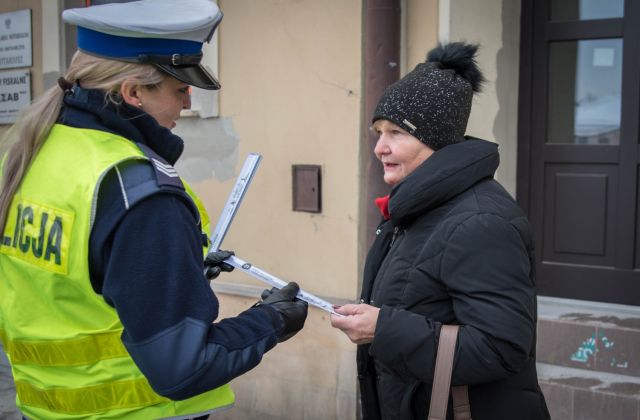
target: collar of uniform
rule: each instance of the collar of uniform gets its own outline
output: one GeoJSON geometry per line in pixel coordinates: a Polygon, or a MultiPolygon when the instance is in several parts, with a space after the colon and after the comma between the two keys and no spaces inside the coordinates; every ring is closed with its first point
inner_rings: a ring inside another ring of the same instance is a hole
{"type": "Polygon", "coordinates": [[[73,127],[95,129],[113,133],[126,138],[134,142],[148,146],[169,163],[173,166],[182,153],[184,146],[183,140],[168,129],[159,125],[154,118],[137,108],[124,103],[117,105],[105,98],[104,91],[89,89],[83,89],[76,85],[69,94],[64,97],[64,105],[59,118],[59,122],[73,127]]]}

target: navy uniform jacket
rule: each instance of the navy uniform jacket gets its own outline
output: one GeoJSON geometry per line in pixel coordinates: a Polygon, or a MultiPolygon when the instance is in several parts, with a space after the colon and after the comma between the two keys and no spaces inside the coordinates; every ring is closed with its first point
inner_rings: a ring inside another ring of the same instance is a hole
{"type": "MultiPolygon", "coordinates": [[[[172,399],[186,399],[221,385],[256,366],[265,352],[274,347],[277,341],[277,334],[283,327],[281,317],[267,305],[249,309],[237,316],[216,322],[219,308],[218,301],[203,274],[203,245],[206,241],[199,228],[199,217],[184,189],[173,186],[158,185],[154,167],[148,161],[136,161],[118,165],[105,176],[99,188],[96,216],[89,243],[91,282],[95,291],[115,308],[124,327],[122,339],[128,351],[157,393],[172,399]]],[[[158,124],[151,116],[125,104],[116,107],[106,103],[103,92],[76,88],[66,98],[58,123],[75,127],[101,130],[118,134],[139,144],[166,163],[173,165],[183,151],[183,140],[158,124]]]]}

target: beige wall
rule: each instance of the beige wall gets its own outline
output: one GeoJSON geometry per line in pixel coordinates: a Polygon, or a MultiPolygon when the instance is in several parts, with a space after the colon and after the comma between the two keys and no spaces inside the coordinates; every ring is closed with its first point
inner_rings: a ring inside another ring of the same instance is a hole
{"type": "Polygon", "coordinates": [[[410,71],[419,63],[425,60],[426,52],[435,46],[438,41],[463,41],[480,44],[478,62],[487,80],[482,92],[475,97],[467,130],[467,134],[497,142],[500,146],[501,162],[496,177],[514,197],[516,188],[518,81],[519,58],[520,2],[511,0],[405,0],[406,7],[405,48],[405,71],[410,71]],[[447,38],[438,40],[439,27],[443,29],[442,34],[447,38]],[[450,9],[445,13],[440,13],[442,7],[450,9]]]}
{"type": "Polygon", "coordinates": [[[518,71],[519,65],[520,2],[511,0],[450,0],[450,41],[464,41],[481,44],[478,56],[478,62],[487,80],[483,92],[475,97],[467,130],[468,134],[497,142],[500,146],[501,163],[497,173],[497,178],[511,194],[515,196],[517,149],[518,71]]]}
{"type": "MultiPolygon", "coordinates": [[[[219,4],[225,15],[219,33],[220,118],[207,120],[183,119],[178,128],[186,143],[186,173],[196,164],[212,168],[206,176],[194,174],[189,181],[202,196],[212,218],[217,219],[248,152],[262,153],[263,159],[222,247],[235,250],[238,256],[283,279],[297,281],[304,289],[336,302],[356,299],[358,285],[357,236],[359,225],[358,205],[360,185],[358,170],[361,88],[361,0],[286,1],[220,0],[219,4]],[[291,168],[292,164],[313,164],[322,166],[322,214],[292,212],[292,191],[291,168]]],[[[327,314],[311,307],[307,324],[302,333],[268,353],[260,366],[232,383],[238,395],[236,407],[219,418],[338,419],[354,419],[356,410],[355,346],[340,332],[331,328],[327,314]]],[[[239,271],[217,278],[215,288],[221,302],[221,317],[232,316],[253,304],[264,285],[239,271]]]]}
{"type": "MultiPolygon", "coordinates": [[[[263,160],[223,246],[235,250],[239,256],[284,279],[296,280],[308,291],[331,298],[351,299],[355,297],[357,212],[358,182],[357,164],[359,131],[358,120],[360,101],[360,2],[339,0],[327,1],[233,1],[219,1],[225,17],[219,31],[219,77],[223,86],[220,95],[220,111],[238,137],[236,161],[228,163],[234,167],[234,177],[223,183],[205,180],[194,186],[205,198],[206,204],[213,218],[218,216],[246,155],[250,152],[262,153],[263,160]],[[322,166],[322,214],[292,212],[292,164],[314,164],[322,166]]],[[[252,284],[260,284],[240,273],[228,281],[252,284]]]]}
{"type": "Polygon", "coordinates": [[[406,16],[405,20],[406,24],[405,32],[406,40],[406,64],[405,66],[406,72],[410,71],[418,64],[425,61],[427,52],[436,46],[438,41],[438,0],[406,0],[406,16]]]}

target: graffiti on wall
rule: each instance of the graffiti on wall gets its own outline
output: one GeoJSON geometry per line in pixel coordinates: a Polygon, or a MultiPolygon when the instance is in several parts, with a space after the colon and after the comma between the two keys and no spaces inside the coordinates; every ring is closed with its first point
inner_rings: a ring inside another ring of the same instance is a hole
{"type": "Polygon", "coordinates": [[[615,343],[606,336],[604,332],[599,332],[595,331],[589,338],[585,339],[575,352],[571,356],[571,361],[582,363],[587,363],[591,357],[595,357],[596,353],[602,352],[609,357],[608,362],[610,366],[624,369],[628,368],[628,361],[624,360],[625,361],[620,360],[615,357],[615,343]]]}

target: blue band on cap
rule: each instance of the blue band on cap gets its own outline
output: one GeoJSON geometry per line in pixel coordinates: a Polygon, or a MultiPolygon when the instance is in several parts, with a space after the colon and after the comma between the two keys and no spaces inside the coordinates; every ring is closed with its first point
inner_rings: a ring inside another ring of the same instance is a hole
{"type": "Polygon", "coordinates": [[[104,57],[119,58],[137,58],[140,54],[159,55],[186,54],[196,54],[201,52],[202,47],[202,43],[186,40],[151,38],[138,38],[117,36],[103,33],[82,27],[77,27],[77,38],[78,48],[86,52],[96,54],[104,57]]]}

